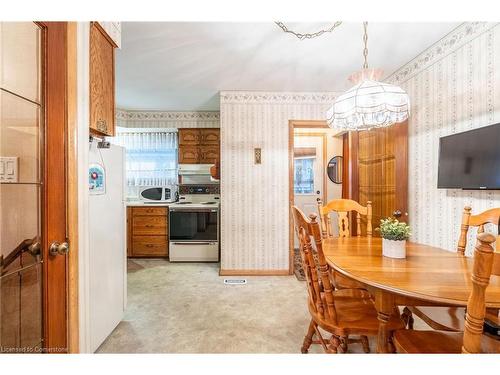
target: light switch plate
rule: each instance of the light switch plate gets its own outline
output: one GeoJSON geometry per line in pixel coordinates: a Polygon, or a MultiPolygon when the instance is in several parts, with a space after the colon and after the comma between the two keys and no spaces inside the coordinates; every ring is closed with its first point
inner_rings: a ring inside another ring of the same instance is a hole
{"type": "Polygon", "coordinates": [[[0,157],[0,182],[14,183],[18,182],[18,167],[19,157],[0,157]]]}
{"type": "Polygon", "coordinates": [[[254,154],[255,164],[261,164],[262,160],[261,158],[262,154],[262,152],[261,148],[255,148],[254,150],[254,154]]]}

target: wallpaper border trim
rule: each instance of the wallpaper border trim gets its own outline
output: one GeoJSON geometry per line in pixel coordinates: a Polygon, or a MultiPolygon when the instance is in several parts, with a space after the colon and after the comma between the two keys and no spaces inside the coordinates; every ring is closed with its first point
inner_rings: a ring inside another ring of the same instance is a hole
{"type": "Polygon", "coordinates": [[[338,97],[339,93],[335,92],[269,92],[247,91],[220,91],[220,104],[240,103],[279,104],[324,104],[332,103],[338,97]]]}
{"type": "Polygon", "coordinates": [[[137,110],[131,111],[120,109],[116,109],[116,118],[119,120],[129,120],[152,121],[182,121],[205,120],[220,120],[220,111],[135,111],[137,110]]]}
{"type": "Polygon", "coordinates": [[[433,64],[452,53],[478,36],[496,26],[499,23],[483,22],[465,22],[456,28],[433,45],[428,48],[384,79],[385,82],[403,83],[426,69],[433,64]]]}

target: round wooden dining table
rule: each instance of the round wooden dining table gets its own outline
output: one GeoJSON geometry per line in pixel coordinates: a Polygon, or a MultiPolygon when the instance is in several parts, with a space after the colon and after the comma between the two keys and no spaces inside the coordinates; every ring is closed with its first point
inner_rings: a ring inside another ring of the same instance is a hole
{"type": "MultiPolygon", "coordinates": [[[[472,276],[473,258],[462,257],[456,253],[426,245],[408,242],[406,246],[407,254],[406,259],[395,259],[382,256],[382,239],[377,237],[345,237],[323,239],[323,248],[328,264],[337,272],[344,276],[362,283],[373,296],[378,315],[379,325],[377,341],[377,352],[382,353],[392,352],[389,340],[392,333],[385,328],[392,314],[398,314],[396,306],[466,306],[472,287],[471,274],[472,276]]],[[[500,277],[492,277],[486,292],[486,306],[493,308],[500,308],[500,277]]]]}

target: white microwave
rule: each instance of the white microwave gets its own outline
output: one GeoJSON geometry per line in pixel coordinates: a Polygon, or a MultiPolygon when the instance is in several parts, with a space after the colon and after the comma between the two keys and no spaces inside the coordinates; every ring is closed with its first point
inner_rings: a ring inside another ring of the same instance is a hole
{"type": "Polygon", "coordinates": [[[139,194],[139,198],[143,201],[149,203],[169,203],[174,202],[178,200],[178,194],[177,187],[173,185],[168,186],[146,187],[140,189],[139,194]]]}

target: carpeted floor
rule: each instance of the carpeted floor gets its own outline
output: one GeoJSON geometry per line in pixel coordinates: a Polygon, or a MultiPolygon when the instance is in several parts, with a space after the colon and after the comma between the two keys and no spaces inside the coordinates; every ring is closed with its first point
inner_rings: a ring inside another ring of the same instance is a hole
{"type": "Polygon", "coordinates": [[[302,261],[299,249],[294,249],[294,273],[298,281],[305,281],[306,279],[304,271],[302,265],[302,261]]]}
{"type": "MultiPolygon", "coordinates": [[[[203,263],[170,263],[165,260],[133,260],[128,263],[128,306],[123,320],[100,347],[97,352],[102,353],[300,353],[300,348],[309,323],[309,314],[306,306],[307,292],[305,283],[297,280],[295,276],[257,277],[246,277],[248,283],[244,285],[225,285],[218,273],[219,264],[203,263]]],[[[310,353],[322,353],[322,348],[312,345],[310,353]]],[[[350,352],[361,352],[359,345],[351,345],[350,352]]],[[[374,351],[374,340],[371,346],[374,351]]]]}

